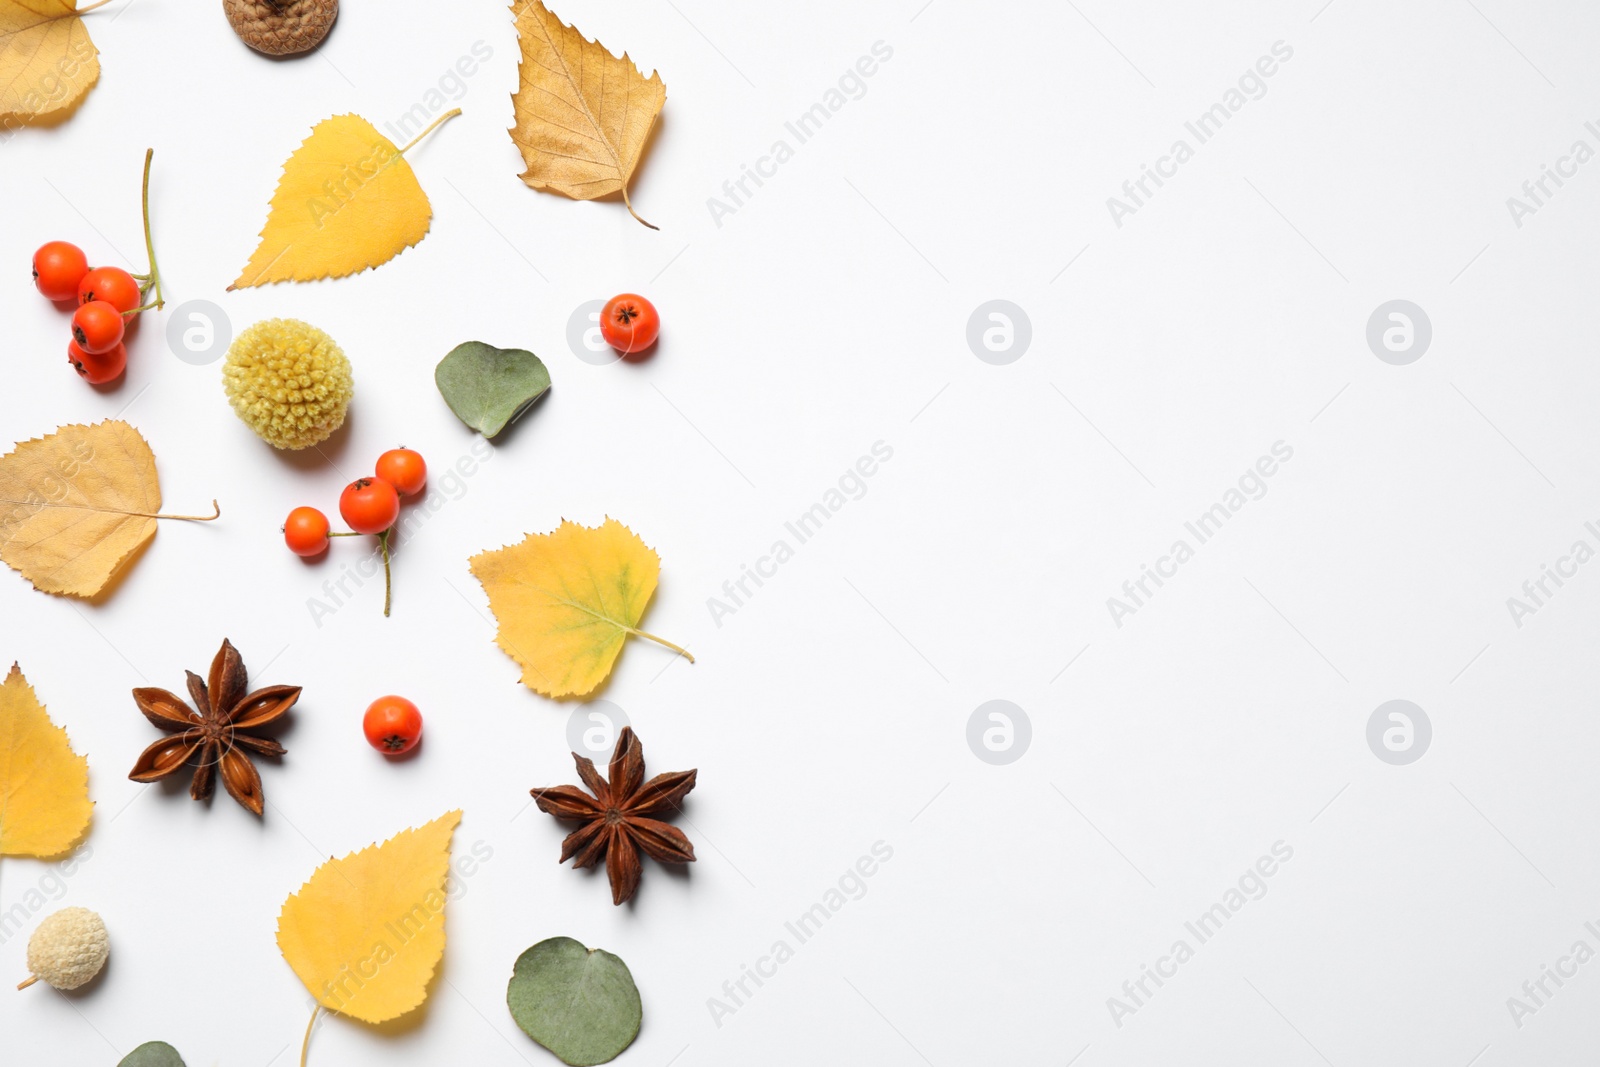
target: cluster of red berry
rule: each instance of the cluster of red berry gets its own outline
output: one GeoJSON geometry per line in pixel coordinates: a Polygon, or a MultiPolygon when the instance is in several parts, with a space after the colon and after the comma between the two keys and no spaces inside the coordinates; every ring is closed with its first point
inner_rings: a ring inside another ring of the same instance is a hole
{"type": "Polygon", "coordinates": [[[72,316],[67,358],[79,375],[95,385],[112,381],[124,373],[127,357],[124,339],[128,318],[149,306],[142,303],[151,281],[149,276],[137,276],[117,267],[89,267],[86,255],[78,246],[65,241],[50,241],[40,247],[33,256],[33,279],[39,292],[55,303],[74,301],[78,304],[72,316]]]}
{"type": "Polygon", "coordinates": [[[377,460],[374,476],[359,478],[345,487],[340,496],[339,509],[342,518],[352,529],[348,532],[333,532],[326,514],[310,506],[295,507],[288,515],[282,531],[288,548],[297,555],[308,558],[321,555],[328,548],[331,536],[378,535],[383,555],[386,582],[385,615],[389,614],[389,584],[388,537],[399,515],[400,498],[419,494],[426,483],[427,470],[424,458],[415,450],[400,448],[384,452],[377,460]]]}

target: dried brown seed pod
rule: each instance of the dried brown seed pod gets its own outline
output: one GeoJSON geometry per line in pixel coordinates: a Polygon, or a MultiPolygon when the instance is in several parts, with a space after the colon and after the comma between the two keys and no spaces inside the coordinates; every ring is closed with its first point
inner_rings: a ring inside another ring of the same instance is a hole
{"type": "Polygon", "coordinates": [[[271,55],[284,55],[305,52],[317,46],[329,32],[338,14],[338,0],[222,0],[225,15],[238,36],[253,49],[271,55]]]}

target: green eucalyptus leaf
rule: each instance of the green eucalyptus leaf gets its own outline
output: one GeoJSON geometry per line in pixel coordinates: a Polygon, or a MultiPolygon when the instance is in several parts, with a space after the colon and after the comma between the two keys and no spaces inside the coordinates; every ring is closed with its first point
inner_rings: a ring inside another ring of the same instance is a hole
{"type": "Polygon", "coordinates": [[[572,938],[556,937],[530,947],[517,959],[506,997],[513,1019],[527,1034],[567,1064],[582,1067],[610,1062],[631,1044],[639,1032],[642,1015],[640,997],[627,966],[619,957],[599,949],[591,950],[572,938]]]}
{"type": "Polygon", "coordinates": [[[141,1045],[120,1061],[117,1067],[185,1067],[184,1062],[176,1050],[169,1044],[159,1041],[152,1041],[141,1045]]]}
{"type": "Polygon", "coordinates": [[[541,360],[531,352],[519,349],[500,349],[482,342],[473,341],[458,345],[437,366],[435,376],[437,387],[449,406],[462,422],[490,438],[497,436],[505,427],[523,414],[551,385],[549,374],[541,360]]]}

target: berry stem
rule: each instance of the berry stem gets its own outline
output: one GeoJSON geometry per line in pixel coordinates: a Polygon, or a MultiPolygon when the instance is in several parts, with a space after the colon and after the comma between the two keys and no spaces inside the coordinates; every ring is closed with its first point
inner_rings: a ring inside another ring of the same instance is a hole
{"type": "Polygon", "coordinates": [[[328,534],[329,537],[349,536],[361,536],[357,531],[331,531],[328,534]]]}
{"type": "Polygon", "coordinates": [[[391,603],[391,586],[390,563],[388,537],[390,531],[386,530],[378,535],[385,573],[385,589],[384,616],[389,618],[391,603]]]}
{"type": "Polygon", "coordinates": [[[149,307],[159,308],[164,306],[160,277],[153,245],[150,221],[149,204],[149,192],[150,174],[153,156],[153,148],[148,148],[144,163],[142,189],[142,209],[145,241],[150,264],[148,281],[155,289],[155,301],[151,304],[140,307],[135,311],[141,311],[149,307]]]}
{"type": "Polygon", "coordinates": [[[650,633],[641,630],[630,628],[629,632],[635,635],[658,643],[676,652],[688,660],[692,665],[695,661],[694,657],[687,650],[672,642],[650,633]]]}
{"type": "Polygon", "coordinates": [[[404,146],[398,149],[398,154],[403,155],[431,132],[449,119],[462,113],[460,108],[454,108],[438,117],[409,142],[404,146]]]}

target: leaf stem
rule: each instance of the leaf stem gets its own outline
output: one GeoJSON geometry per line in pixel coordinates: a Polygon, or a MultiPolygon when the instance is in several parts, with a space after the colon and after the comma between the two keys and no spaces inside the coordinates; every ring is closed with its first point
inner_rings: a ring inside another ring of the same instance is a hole
{"type": "Polygon", "coordinates": [[[306,1067],[309,1044],[316,1021],[322,1005],[318,1003],[314,1005],[310,1020],[308,1023],[302,1045],[300,1060],[300,1067],[306,1067]]]}
{"type": "Polygon", "coordinates": [[[111,2],[111,0],[96,0],[96,2],[92,3],[85,7],[75,9],[74,15],[82,15],[105,5],[111,2]]]}
{"type": "Polygon", "coordinates": [[[629,632],[635,635],[658,643],[676,652],[688,660],[692,665],[695,661],[693,655],[679,645],[653,634],[634,628],[630,628],[629,632]]]}
{"type": "MultiPolygon", "coordinates": [[[[149,260],[149,280],[155,289],[155,301],[146,307],[160,308],[164,306],[160,276],[153,245],[150,221],[149,204],[149,194],[150,174],[153,157],[153,148],[148,148],[144,164],[142,188],[142,209],[145,241],[149,260]]],[[[135,310],[145,310],[145,306],[135,310]]]]}
{"type": "Polygon", "coordinates": [[[459,107],[451,110],[441,115],[425,128],[415,137],[404,146],[398,149],[398,154],[403,155],[435,129],[449,119],[463,113],[459,107]]]}
{"type": "Polygon", "coordinates": [[[43,501],[29,501],[0,499],[0,504],[13,504],[18,506],[43,508],[48,507],[68,508],[135,517],[203,522],[214,521],[220,517],[220,509],[216,500],[212,500],[214,512],[212,516],[196,515],[182,515],[128,511],[112,508],[103,508],[84,505],[61,504],[43,501]]]}
{"type": "Polygon", "coordinates": [[[391,603],[391,586],[390,563],[388,537],[390,531],[386,530],[378,535],[380,543],[385,575],[385,589],[384,616],[389,618],[391,603]]]}
{"type": "Polygon", "coordinates": [[[133,513],[129,514],[160,519],[206,522],[213,521],[220,517],[220,509],[216,500],[212,500],[214,512],[212,516],[133,513]]]}
{"type": "Polygon", "coordinates": [[[649,228],[653,230],[659,231],[659,227],[645,220],[634,210],[628,197],[626,186],[624,185],[622,192],[622,196],[626,207],[634,218],[649,228]]]}

